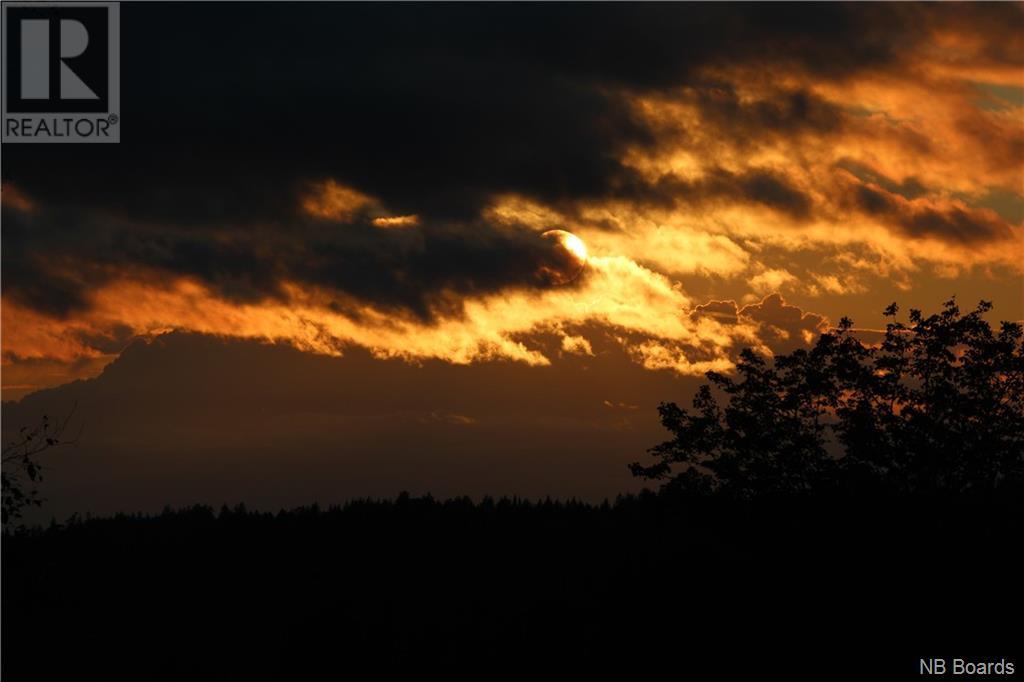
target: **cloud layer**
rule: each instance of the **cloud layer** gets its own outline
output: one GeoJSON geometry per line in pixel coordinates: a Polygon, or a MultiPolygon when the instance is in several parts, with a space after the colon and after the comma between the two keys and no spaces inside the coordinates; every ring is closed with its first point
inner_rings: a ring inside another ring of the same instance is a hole
{"type": "Polygon", "coordinates": [[[806,340],[823,319],[789,311],[775,292],[806,302],[864,294],[881,278],[908,290],[926,278],[985,277],[998,289],[1013,290],[1024,264],[1024,11],[1019,4],[918,4],[804,5],[379,6],[263,5],[246,9],[245,31],[238,30],[238,9],[229,5],[204,6],[201,23],[169,6],[124,7],[122,36],[125,133],[120,145],[8,145],[3,170],[3,359],[20,386],[52,384],[53,369],[64,362],[65,378],[91,372],[129,337],[173,328],[282,341],[307,350],[337,354],[353,343],[387,356],[467,362],[495,357],[542,365],[553,359],[538,338],[558,334],[566,351],[585,352],[599,335],[620,340],[641,365],[690,373],[728,367],[737,346],[783,347],[806,340]],[[567,229],[583,239],[593,258],[581,278],[561,288],[540,276],[554,256],[539,233],[567,229]],[[710,299],[738,301],[732,318],[699,313],[710,299]],[[190,32],[195,48],[182,53],[178,36],[190,32]],[[35,381],[30,366],[49,368],[35,381]],[[142,58],[175,53],[175,60],[142,58]]]}

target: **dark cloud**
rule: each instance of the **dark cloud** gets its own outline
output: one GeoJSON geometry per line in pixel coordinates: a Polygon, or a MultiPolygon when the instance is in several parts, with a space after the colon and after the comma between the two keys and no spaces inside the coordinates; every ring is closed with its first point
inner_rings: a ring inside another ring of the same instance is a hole
{"type": "Polygon", "coordinates": [[[859,184],[852,187],[848,203],[863,212],[878,219],[910,237],[919,238],[929,237],[962,244],[980,243],[1013,239],[1013,228],[991,209],[941,204],[931,204],[926,201],[908,201],[901,196],[876,185],[859,184]]]}
{"type": "Polygon", "coordinates": [[[720,168],[709,168],[703,177],[696,180],[685,180],[673,175],[666,175],[653,184],[635,187],[633,198],[655,204],[666,206],[677,205],[698,206],[723,201],[762,205],[799,219],[809,217],[812,207],[812,199],[783,174],[767,169],[755,169],[737,173],[720,168]]]}
{"type": "MultiPolygon", "coordinates": [[[[634,119],[615,90],[668,91],[693,84],[694,72],[705,65],[799,69],[834,79],[898,61],[926,37],[920,26],[931,16],[977,22],[976,14],[1015,15],[1016,8],[947,9],[922,6],[804,5],[426,5],[334,6],[319,4],[242,6],[212,3],[187,13],[168,5],[128,6],[122,13],[122,144],[89,148],[11,146],[3,176],[46,203],[98,203],[145,219],[238,220],[290,212],[295,183],[328,175],[377,197],[397,211],[465,218],[475,216],[481,201],[495,192],[514,191],[548,199],[599,196],[634,175],[617,161],[626,146],[655,144],[650,131],[634,119]]],[[[729,125],[748,131],[835,127],[839,119],[834,107],[806,92],[784,93],[774,100],[743,106],[725,88],[701,100],[729,125]]]]}
{"type": "Polygon", "coordinates": [[[79,332],[76,335],[77,340],[87,347],[105,354],[117,354],[124,350],[135,338],[135,334],[131,327],[123,324],[115,324],[101,333],[79,332]]]}
{"type": "Polygon", "coordinates": [[[925,208],[913,211],[903,219],[902,226],[910,236],[935,236],[949,240],[965,243],[1005,240],[1013,236],[1012,229],[994,214],[984,210],[955,207],[944,209],[925,208]]]}
{"type": "MultiPolygon", "coordinates": [[[[745,104],[727,84],[708,84],[699,71],[709,65],[798,71],[833,80],[901,64],[938,24],[983,28],[994,43],[1021,22],[1016,6],[849,5],[501,4],[364,5],[208,3],[186,11],[169,4],[129,4],[121,8],[122,143],[115,145],[6,145],[2,177],[42,209],[13,219],[6,205],[3,274],[6,291],[37,310],[64,316],[88,304],[85,289],[110,276],[110,266],[148,268],[197,276],[234,301],[284,296],[280,283],[287,278],[308,281],[427,315],[445,290],[463,294],[528,284],[541,253],[526,235],[482,224],[479,211],[498,194],[515,193],[551,204],[626,196],[657,204],[724,199],[762,204],[796,217],[809,215],[810,199],[788,180],[768,170],[712,173],[694,186],[670,178],[653,186],[621,160],[628,149],[656,149],[660,132],[636,118],[623,93],[655,93],[666,97],[692,93],[708,116],[738,140],[762,135],[838,131],[844,124],[840,110],[805,90],[782,92],[745,104]],[[298,216],[298,198],[309,184],[328,177],[377,199],[392,212],[422,216],[418,243],[358,225],[314,228],[298,216]]],[[[905,230],[965,232],[965,218],[917,216],[905,230]]]]}
{"type": "Polygon", "coordinates": [[[854,200],[859,208],[871,215],[883,215],[898,212],[898,205],[896,199],[889,193],[879,188],[873,188],[867,185],[859,185],[854,190],[854,200]]]}
{"type": "Polygon", "coordinates": [[[58,318],[88,308],[87,290],[125,274],[126,266],[137,276],[186,275],[202,281],[224,299],[242,303],[287,299],[284,282],[313,285],[386,308],[408,311],[422,319],[460,314],[460,297],[490,293],[500,289],[547,286],[543,272],[558,271],[565,266],[557,247],[531,229],[513,226],[496,229],[481,222],[381,230],[364,215],[347,222],[297,217],[281,225],[266,222],[248,229],[195,230],[140,223],[127,226],[91,218],[70,222],[64,214],[41,208],[33,213],[4,209],[5,243],[3,279],[6,293],[15,301],[58,318]],[[76,239],[69,231],[90,235],[89,239],[76,239]],[[74,246],[60,253],[61,244],[74,246]],[[46,244],[55,245],[48,254],[46,244]]]}
{"type": "Polygon", "coordinates": [[[736,302],[731,300],[723,301],[712,301],[696,306],[690,314],[691,319],[698,320],[704,317],[712,319],[723,324],[734,324],[738,323],[738,314],[739,310],[736,302]]]}
{"type": "Polygon", "coordinates": [[[779,133],[790,134],[808,131],[818,133],[837,133],[842,129],[846,114],[841,107],[803,89],[777,92],[760,99],[749,101],[742,100],[731,83],[718,83],[695,88],[684,97],[684,101],[690,101],[696,104],[701,113],[701,119],[721,130],[740,146],[744,146],[748,138],[752,139],[779,133]]]}
{"type": "Polygon", "coordinates": [[[5,295],[32,309],[57,318],[64,318],[76,311],[82,310],[88,307],[86,287],[81,281],[48,269],[44,262],[29,253],[22,253],[16,258],[4,259],[2,276],[5,295]]]}
{"type": "Polygon", "coordinates": [[[805,217],[810,211],[811,202],[806,195],[794,187],[787,181],[769,172],[759,170],[749,172],[740,178],[739,186],[744,196],[754,201],[789,213],[798,217],[805,217]]]}
{"type": "MultiPolygon", "coordinates": [[[[877,185],[883,188],[888,192],[899,195],[907,199],[915,199],[925,195],[928,191],[917,178],[909,177],[899,183],[877,172],[876,170],[848,159],[840,162],[835,166],[848,171],[864,183],[877,185]]],[[[868,202],[873,201],[869,197],[868,202]]]]}
{"type": "Polygon", "coordinates": [[[785,353],[799,347],[809,345],[808,340],[814,338],[827,328],[827,319],[821,315],[804,311],[798,307],[786,303],[781,294],[775,293],[764,298],[761,302],[744,306],[737,313],[740,318],[746,317],[762,324],[762,334],[766,336],[761,340],[776,353],[785,353]]]}
{"type": "Polygon", "coordinates": [[[824,316],[815,313],[805,312],[800,308],[787,303],[780,294],[774,293],[767,296],[759,302],[740,307],[734,300],[710,301],[705,304],[696,306],[690,314],[691,319],[710,318],[722,324],[737,324],[744,321],[752,321],[760,324],[761,328],[759,334],[760,341],[774,353],[788,353],[795,349],[808,346],[819,334],[827,329],[828,321],[824,316]]]}

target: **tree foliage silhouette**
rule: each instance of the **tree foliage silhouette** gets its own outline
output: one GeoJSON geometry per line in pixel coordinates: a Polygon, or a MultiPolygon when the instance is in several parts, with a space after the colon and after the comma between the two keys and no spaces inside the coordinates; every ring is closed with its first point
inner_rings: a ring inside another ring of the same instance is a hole
{"type": "Polygon", "coordinates": [[[0,477],[2,481],[2,492],[0,496],[2,511],[2,522],[6,530],[9,522],[21,517],[25,508],[29,506],[39,506],[43,503],[34,485],[42,481],[42,466],[38,461],[38,456],[46,451],[60,446],[73,444],[78,439],[61,440],[75,412],[74,407],[63,420],[52,422],[45,413],[38,423],[33,427],[24,426],[20,428],[17,437],[3,446],[2,453],[0,477]]]}
{"type": "Polygon", "coordinates": [[[1024,331],[1019,323],[1002,322],[996,332],[983,317],[992,307],[986,300],[965,315],[951,298],[939,313],[925,317],[919,310],[910,310],[908,325],[896,320],[897,306],[893,303],[883,312],[889,319],[881,343],[868,344],[849,318],[843,318],[835,330],[821,335],[813,347],[767,360],[748,349],[741,352],[735,379],[711,371],[694,399],[692,412],[670,402],[659,405],[661,422],[674,438],[648,450],[658,461],[650,466],[631,464],[633,475],[663,482],[663,489],[705,494],[716,492],[741,498],[842,488],[883,489],[900,493],[955,493],[990,491],[1024,481],[1024,331]]]}

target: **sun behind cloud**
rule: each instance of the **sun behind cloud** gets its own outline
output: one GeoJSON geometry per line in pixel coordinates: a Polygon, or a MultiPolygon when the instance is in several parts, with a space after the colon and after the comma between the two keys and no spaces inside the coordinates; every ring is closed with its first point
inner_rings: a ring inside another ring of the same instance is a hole
{"type": "Polygon", "coordinates": [[[554,285],[562,285],[570,283],[576,279],[587,265],[588,257],[587,248],[579,237],[567,231],[559,229],[554,229],[541,233],[541,238],[552,243],[554,247],[550,250],[549,257],[539,269],[539,273],[544,280],[554,285]]]}

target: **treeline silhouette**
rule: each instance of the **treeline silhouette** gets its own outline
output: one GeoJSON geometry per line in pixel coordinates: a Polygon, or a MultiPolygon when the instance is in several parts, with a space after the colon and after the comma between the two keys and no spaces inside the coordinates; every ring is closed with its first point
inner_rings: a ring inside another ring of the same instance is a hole
{"type": "Polygon", "coordinates": [[[651,449],[653,464],[633,464],[633,473],[660,483],[660,488],[597,505],[575,501],[410,497],[268,512],[198,506],[164,513],[70,520],[44,528],[4,528],[2,580],[2,671],[6,679],[205,680],[300,680],[413,670],[421,674],[467,672],[479,677],[574,675],[623,669],[628,680],[667,675],[683,678],[882,679],[919,676],[919,658],[958,657],[981,662],[1015,658],[1020,665],[1024,515],[1020,468],[1024,450],[1024,381],[1021,325],[1006,322],[995,332],[982,318],[988,303],[963,316],[951,300],[937,316],[912,311],[907,326],[893,320],[874,342],[846,320],[809,349],[769,360],[745,351],[734,377],[711,373],[689,411],[665,402],[659,412],[673,438],[651,449]]]}
{"type": "Polygon", "coordinates": [[[1019,652],[1019,629],[1006,620],[1020,606],[1021,506],[1019,498],[842,499],[834,497],[745,501],[647,493],[600,505],[554,501],[399,498],[276,513],[197,507],[150,516],[137,515],[72,521],[3,538],[3,672],[10,680],[76,677],[134,680],[307,679],[344,676],[369,667],[379,676],[398,670],[469,671],[484,677],[558,669],[575,672],[626,665],[636,678],[663,665],[679,674],[761,676],[772,670],[793,679],[869,679],[916,674],[917,657],[946,655],[1003,656],[1019,652]]]}
{"type": "Polygon", "coordinates": [[[820,335],[813,347],[769,360],[748,349],[742,351],[735,378],[711,371],[693,400],[692,412],[668,402],[658,407],[662,423],[674,437],[648,451],[658,460],[654,465],[632,464],[633,475],[662,482],[663,488],[691,495],[719,494],[744,499],[758,496],[848,490],[863,494],[909,494],[922,493],[987,494],[1001,489],[1020,491],[1024,478],[1024,326],[1005,320],[995,331],[983,317],[993,306],[985,300],[965,315],[951,298],[939,313],[927,316],[912,308],[908,325],[896,320],[897,306],[892,304],[883,313],[890,319],[878,340],[871,331],[858,330],[844,317],[836,329],[820,335]]]}

